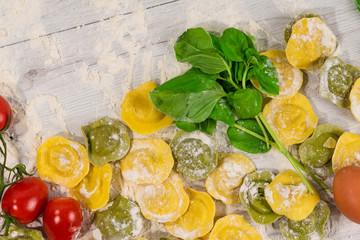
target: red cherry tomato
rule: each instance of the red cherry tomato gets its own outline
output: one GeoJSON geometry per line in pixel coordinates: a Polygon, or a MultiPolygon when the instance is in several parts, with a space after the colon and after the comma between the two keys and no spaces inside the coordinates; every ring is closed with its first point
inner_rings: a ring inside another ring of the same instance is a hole
{"type": "Polygon", "coordinates": [[[10,186],[5,193],[3,197],[1,205],[2,209],[7,211],[12,216],[18,219],[21,223],[25,224],[30,223],[37,219],[44,209],[48,200],[48,190],[47,185],[40,179],[35,177],[31,177],[22,180],[10,186]]]}
{"type": "MultiPolygon", "coordinates": [[[[5,128],[9,120],[10,116],[11,109],[10,106],[6,100],[1,95],[0,97],[0,131],[6,130],[5,128]]],[[[10,121],[12,121],[12,116],[10,121]]]]}
{"type": "Polygon", "coordinates": [[[337,172],[334,178],[333,182],[333,186],[334,198],[337,205],[339,209],[343,214],[345,216],[350,220],[356,223],[360,224],[360,167],[354,166],[349,166],[341,169],[337,172]]]}
{"type": "Polygon", "coordinates": [[[83,218],[82,214],[82,210],[78,202],[72,198],[66,197],[58,197],[50,200],[46,206],[43,216],[43,223],[44,229],[48,237],[52,240],[70,240],[75,239],[80,231],[83,218]]]}

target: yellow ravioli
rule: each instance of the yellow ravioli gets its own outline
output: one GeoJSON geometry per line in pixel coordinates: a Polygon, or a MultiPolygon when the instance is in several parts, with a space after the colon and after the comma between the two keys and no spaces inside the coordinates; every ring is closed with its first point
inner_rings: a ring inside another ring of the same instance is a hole
{"type": "Polygon", "coordinates": [[[96,210],[105,206],[109,200],[110,186],[111,181],[112,177],[112,170],[110,164],[106,163],[105,165],[101,166],[91,166],[89,172],[81,182],[74,188],[70,190],[71,195],[77,200],[83,202],[87,208],[92,210],[96,210]]]}
{"type": "Polygon", "coordinates": [[[303,220],[311,214],[316,205],[320,200],[319,196],[316,190],[312,187],[314,191],[314,196],[310,193],[300,177],[297,173],[291,170],[286,170],[279,173],[273,180],[265,189],[265,197],[270,206],[275,213],[282,215],[284,215],[291,220],[296,221],[303,220]]]}
{"type": "Polygon", "coordinates": [[[254,165],[248,158],[244,156],[239,153],[220,153],[219,156],[219,164],[217,168],[207,177],[206,182],[206,188],[209,194],[216,199],[220,200],[226,204],[241,203],[239,193],[239,189],[241,185],[246,174],[250,173],[256,170],[254,165]]]}
{"type": "Polygon", "coordinates": [[[73,188],[86,176],[89,170],[89,162],[87,152],[84,146],[76,142],[71,141],[61,136],[55,136],[47,140],[41,145],[37,151],[37,171],[40,177],[46,181],[62,185],[68,188],[73,188]]]}
{"type": "Polygon", "coordinates": [[[200,237],[204,236],[209,233],[213,226],[213,222],[215,214],[215,204],[211,197],[207,193],[203,192],[199,192],[190,188],[185,190],[190,197],[190,203],[188,208],[186,212],[179,219],[174,222],[165,223],[165,226],[168,231],[175,236],[187,240],[191,240],[200,237]]]}
{"type": "Polygon", "coordinates": [[[360,135],[353,133],[346,132],[342,134],[338,140],[332,159],[332,166],[333,170],[335,173],[339,171],[342,168],[353,165],[358,166],[360,166],[360,135]]]}
{"type": "Polygon", "coordinates": [[[123,176],[126,180],[134,182],[138,184],[159,184],[163,182],[170,174],[174,163],[171,150],[169,146],[165,141],[158,139],[136,139],[132,141],[132,145],[129,153],[121,160],[120,164],[123,176]]]}
{"type": "Polygon", "coordinates": [[[309,102],[305,96],[299,93],[296,94],[296,95],[290,98],[282,99],[273,99],[267,104],[265,106],[263,110],[263,114],[266,119],[282,143],[287,146],[303,142],[305,140],[312,134],[317,124],[318,120],[309,102]]]}
{"type": "MultiPolygon", "coordinates": [[[[293,66],[288,62],[284,51],[278,50],[270,50],[259,54],[267,56],[271,60],[275,67],[277,71],[279,80],[279,95],[268,95],[269,97],[274,98],[278,98],[291,97],[295,95],[301,87],[303,82],[303,75],[302,71],[293,66]]],[[[258,90],[260,86],[258,81],[255,79],[251,79],[251,81],[258,90]]]]}
{"type": "Polygon", "coordinates": [[[356,120],[360,122],[360,78],[355,81],[355,82],[350,93],[350,105],[351,111],[356,120]]]}
{"type": "Polygon", "coordinates": [[[141,134],[146,135],[153,133],[172,124],[173,120],[168,116],[164,114],[157,110],[150,100],[149,93],[159,85],[153,82],[148,82],[143,84],[134,90],[127,93],[122,104],[122,118],[134,132],[141,134]]]}
{"type": "Polygon", "coordinates": [[[302,18],[295,23],[292,27],[292,31],[291,35],[289,39],[285,50],[288,61],[294,66],[300,69],[312,70],[317,69],[322,65],[326,57],[330,56],[334,52],[336,48],[336,37],[324,22],[320,18],[316,17],[310,18],[302,18]]]}
{"type": "Polygon", "coordinates": [[[164,223],[167,222],[171,222],[177,220],[180,216],[184,214],[187,209],[189,205],[189,197],[185,191],[183,187],[182,182],[178,174],[173,171],[166,180],[160,184],[156,185],[139,185],[136,192],[135,198],[140,207],[142,213],[144,217],[152,221],[164,223]]]}
{"type": "Polygon", "coordinates": [[[261,240],[262,238],[261,236],[255,228],[248,224],[242,216],[234,214],[231,214],[217,220],[214,227],[209,236],[209,240],[261,240]]]}

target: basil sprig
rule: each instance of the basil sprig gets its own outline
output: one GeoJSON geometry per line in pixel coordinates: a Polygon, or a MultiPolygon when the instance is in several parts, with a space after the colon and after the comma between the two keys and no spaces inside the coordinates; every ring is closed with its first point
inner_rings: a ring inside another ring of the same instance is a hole
{"type": "Polygon", "coordinates": [[[223,31],[221,37],[206,31],[202,28],[191,28],[181,35],[174,47],[177,61],[190,63],[193,67],[185,73],[166,82],[149,93],[151,101],[157,109],[174,119],[176,126],[186,131],[200,130],[211,135],[216,127],[216,122],[221,121],[230,126],[227,133],[231,144],[238,149],[251,153],[264,153],[274,147],[285,155],[298,173],[311,193],[314,193],[310,184],[301,171],[308,173],[315,181],[325,188],[330,189],[313,174],[309,173],[301,163],[292,157],[273,131],[261,113],[262,107],[262,97],[258,90],[262,93],[269,95],[279,95],[278,77],[276,69],[269,58],[259,54],[255,38],[235,28],[229,28],[223,31]],[[257,91],[253,86],[250,79],[255,79],[260,83],[257,91]]]}

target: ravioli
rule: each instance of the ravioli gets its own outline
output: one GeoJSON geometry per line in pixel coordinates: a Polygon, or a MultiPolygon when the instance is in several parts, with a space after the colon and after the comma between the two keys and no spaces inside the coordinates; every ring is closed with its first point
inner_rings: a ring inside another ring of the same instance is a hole
{"type": "Polygon", "coordinates": [[[320,18],[315,16],[316,17],[304,17],[299,19],[292,25],[291,30],[291,34],[287,42],[287,45],[285,50],[286,56],[290,64],[300,69],[311,70],[317,69],[323,64],[324,60],[328,57],[334,52],[336,48],[336,44],[337,40],[335,36],[329,28],[320,18]]]}
{"type": "Polygon", "coordinates": [[[279,173],[268,186],[265,187],[265,197],[274,212],[280,215],[285,215],[289,219],[294,221],[298,221],[303,220],[309,216],[312,212],[316,205],[320,200],[320,198],[316,190],[312,187],[314,195],[311,194],[302,180],[298,174],[292,170],[286,170],[279,173]]]}
{"type": "Polygon", "coordinates": [[[122,104],[122,118],[134,132],[141,134],[146,135],[153,133],[172,124],[173,120],[168,116],[164,114],[157,110],[150,100],[149,92],[155,89],[158,85],[153,82],[148,82],[143,84],[134,90],[127,93],[122,104]]]}
{"type": "Polygon", "coordinates": [[[186,193],[183,187],[182,182],[178,174],[173,171],[168,178],[163,182],[157,185],[138,185],[135,196],[136,200],[140,207],[141,211],[145,218],[149,219],[149,220],[162,223],[175,221],[183,215],[187,209],[189,205],[189,197],[186,193]]]}
{"type": "Polygon", "coordinates": [[[218,159],[218,144],[213,138],[206,134],[200,131],[195,131],[190,133],[183,131],[179,131],[171,142],[170,145],[175,162],[175,169],[188,177],[192,179],[199,180],[206,178],[210,173],[212,171],[216,168],[218,159]]]}
{"type": "Polygon", "coordinates": [[[128,152],[130,148],[130,141],[128,131],[125,125],[118,120],[107,117],[104,117],[88,125],[81,128],[83,133],[90,162],[97,166],[101,166],[108,162],[119,160],[125,156],[128,152]]]}
{"type": "Polygon", "coordinates": [[[75,187],[70,190],[71,195],[77,200],[85,204],[86,207],[92,210],[95,210],[104,207],[107,203],[109,199],[110,190],[110,186],[112,178],[112,170],[110,165],[108,163],[102,166],[90,166],[89,172],[81,182],[75,187]]]}
{"type": "Polygon", "coordinates": [[[28,229],[24,227],[22,228],[13,225],[9,227],[9,232],[8,236],[1,236],[1,239],[4,240],[43,240],[45,239],[42,234],[41,231],[34,229],[28,229]]]}
{"type": "Polygon", "coordinates": [[[349,97],[351,89],[356,79],[360,77],[360,71],[358,68],[348,64],[345,64],[340,58],[336,57],[331,57],[326,60],[320,71],[320,86],[319,93],[321,97],[326,99],[340,107],[346,108],[350,106],[350,102],[349,97]]]}
{"type": "Polygon", "coordinates": [[[36,165],[39,176],[46,181],[62,185],[68,188],[73,188],[86,176],[89,170],[89,162],[85,147],[78,143],[60,136],[56,136],[48,139],[41,145],[37,151],[37,161],[36,165]]]}
{"type": "Polygon", "coordinates": [[[350,108],[353,115],[359,123],[360,121],[360,78],[358,78],[355,82],[350,93],[350,108]]]}
{"type": "Polygon", "coordinates": [[[282,99],[273,99],[268,103],[265,106],[263,110],[263,114],[265,118],[282,143],[287,146],[303,142],[306,139],[312,134],[317,124],[318,120],[309,102],[305,96],[299,93],[296,94],[296,95],[290,98],[282,99]]]}
{"type": "Polygon", "coordinates": [[[342,168],[353,165],[358,166],[360,166],[360,135],[354,133],[344,132],[338,140],[333,156],[332,163],[332,168],[335,173],[339,171],[342,168]]]}
{"type": "Polygon", "coordinates": [[[209,236],[209,240],[261,240],[262,238],[261,236],[255,228],[248,224],[242,216],[234,214],[230,214],[217,220],[214,227],[209,236]]]}
{"type": "Polygon", "coordinates": [[[273,180],[275,176],[272,172],[268,171],[262,171],[258,170],[253,173],[249,174],[245,177],[244,181],[240,189],[240,197],[241,201],[246,208],[250,216],[256,223],[263,224],[270,224],[274,222],[282,216],[273,211],[266,199],[264,193],[265,189],[273,180]]]}
{"type": "Polygon", "coordinates": [[[95,213],[94,222],[95,226],[99,229],[102,235],[102,239],[106,240],[117,239],[127,240],[131,240],[140,235],[141,231],[143,227],[143,220],[141,216],[140,209],[135,203],[123,197],[117,196],[106,208],[99,210],[95,213]]]}
{"type": "Polygon", "coordinates": [[[241,203],[239,193],[239,189],[243,181],[243,178],[249,173],[255,171],[255,167],[253,163],[247,158],[239,153],[219,153],[219,166],[207,177],[206,182],[206,188],[208,193],[214,198],[220,200],[226,204],[241,203]]]}
{"type": "Polygon", "coordinates": [[[174,164],[174,160],[172,156],[171,150],[168,144],[164,141],[160,139],[133,139],[131,149],[127,156],[121,160],[120,165],[123,177],[127,180],[139,184],[160,184],[170,175],[172,168],[174,164]]]}
{"type": "Polygon", "coordinates": [[[320,201],[316,206],[312,213],[305,219],[300,221],[293,221],[283,217],[280,221],[280,229],[282,233],[287,239],[294,240],[301,240],[324,239],[324,228],[330,214],[330,210],[328,206],[325,201],[320,201]]]}
{"type": "Polygon", "coordinates": [[[190,200],[189,206],[187,210],[179,219],[174,222],[165,223],[166,229],[173,235],[180,238],[187,240],[192,240],[192,239],[204,236],[212,230],[215,213],[215,204],[211,197],[207,193],[203,192],[199,192],[190,188],[185,190],[189,196],[190,200]]]}
{"type": "Polygon", "coordinates": [[[337,142],[339,138],[343,133],[342,128],[328,124],[321,124],[316,127],[313,135],[302,143],[299,148],[299,153],[301,161],[307,169],[322,177],[330,176],[333,173],[332,168],[332,158],[337,142]]]}

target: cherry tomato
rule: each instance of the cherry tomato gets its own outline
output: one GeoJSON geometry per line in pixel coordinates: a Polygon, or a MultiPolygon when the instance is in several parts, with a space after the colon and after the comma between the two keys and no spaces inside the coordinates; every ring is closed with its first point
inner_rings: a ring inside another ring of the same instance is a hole
{"type": "Polygon", "coordinates": [[[334,198],[337,205],[339,209],[343,214],[345,216],[350,220],[356,223],[360,224],[360,167],[354,166],[349,166],[341,169],[337,172],[334,178],[333,182],[333,186],[334,198]]]}
{"type": "Polygon", "coordinates": [[[83,218],[82,214],[82,210],[79,203],[75,199],[67,197],[59,197],[53,199],[48,202],[44,211],[43,218],[43,223],[44,229],[48,237],[52,240],[70,240],[75,239],[80,231],[83,218]]]}
{"type": "MultiPolygon", "coordinates": [[[[11,109],[10,106],[6,100],[6,99],[1,96],[0,97],[0,131],[6,130],[5,128],[9,120],[10,116],[11,109]]],[[[12,121],[12,116],[10,121],[12,121]]]]}
{"type": "Polygon", "coordinates": [[[7,211],[12,216],[18,219],[21,223],[25,224],[30,223],[37,219],[44,209],[48,200],[48,190],[47,185],[40,179],[35,177],[31,177],[22,180],[10,186],[5,193],[3,197],[1,205],[2,209],[7,211]]]}

